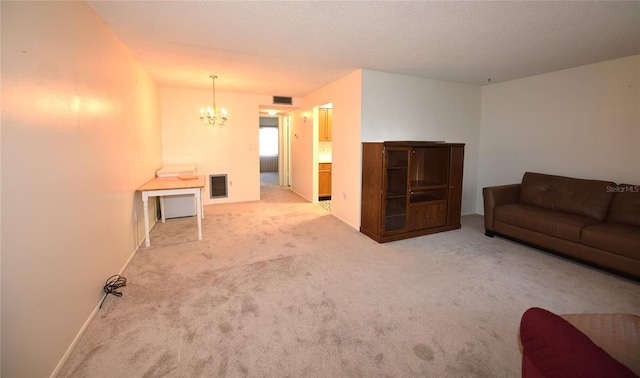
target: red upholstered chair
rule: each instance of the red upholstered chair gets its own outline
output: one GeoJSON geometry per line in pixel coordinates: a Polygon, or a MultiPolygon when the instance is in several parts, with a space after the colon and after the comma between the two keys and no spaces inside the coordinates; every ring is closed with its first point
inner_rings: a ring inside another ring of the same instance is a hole
{"type": "MultiPolygon", "coordinates": [[[[520,338],[523,350],[522,367],[522,376],[528,378],[544,377],[548,378],[557,377],[639,377],[630,368],[617,360],[595,343],[586,335],[562,317],[540,308],[530,308],[522,316],[520,327],[520,338]]],[[[638,341],[635,328],[632,337],[636,338],[634,348],[638,341]]],[[[630,314],[634,325],[638,317],[630,314]]]]}

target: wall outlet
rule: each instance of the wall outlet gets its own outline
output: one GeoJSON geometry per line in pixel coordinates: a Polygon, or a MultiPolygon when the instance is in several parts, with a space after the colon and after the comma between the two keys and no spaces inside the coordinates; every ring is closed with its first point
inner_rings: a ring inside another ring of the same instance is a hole
{"type": "Polygon", "coordinates": [[[347,193],[345,192],[344,191],[342,195],[344,200],[345,199],[347,198],[347,193]]]}

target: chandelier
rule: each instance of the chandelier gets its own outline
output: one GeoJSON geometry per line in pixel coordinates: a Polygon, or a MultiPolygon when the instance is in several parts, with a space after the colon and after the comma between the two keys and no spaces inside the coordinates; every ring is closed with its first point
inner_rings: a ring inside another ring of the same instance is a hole
{"type": "Polygon", "coordinates": [[[212,87],[212,91],[213,99],[212,106],[208,106],[206,109],[202,108],[200,110],[200,118],[203,124],[208,125],[224,125],[227,119],[227,109],[223,108],[219,110],[216,106],[215,93],[215,79],[218,77],[214,75],[209,75],[213,83],[212,87]]]}

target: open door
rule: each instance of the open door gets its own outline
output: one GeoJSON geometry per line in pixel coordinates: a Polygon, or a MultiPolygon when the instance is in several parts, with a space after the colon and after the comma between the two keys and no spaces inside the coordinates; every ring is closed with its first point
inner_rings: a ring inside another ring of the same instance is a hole
{"type": "Polygon", "coordinates": [[[280,133],[280,147],[279,154],[280,158],[279,165],[279,182],[280,186],[290,187],[291,183],[290,175],[291,169],[290,153],[291,143],[290,135],[291,135],[291,115],[286,115],[281,118],[280,133]]]}

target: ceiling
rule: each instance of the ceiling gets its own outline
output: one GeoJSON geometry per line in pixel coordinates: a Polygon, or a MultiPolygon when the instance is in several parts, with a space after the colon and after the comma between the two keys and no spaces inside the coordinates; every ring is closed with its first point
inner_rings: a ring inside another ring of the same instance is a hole
{"type": "Polygon", "coordinates": [[[271,1],[88,1],[161,87],[211,89],[210,74],[217,74],[216,90],[283,96],[304,96],[360,68],[478,85],[514,79],[640,53],[640,1],[625,2],[609,1],[492,2],[478,1],[410,2],[388,1],[305,1],[293,2],[271,1]]]}

